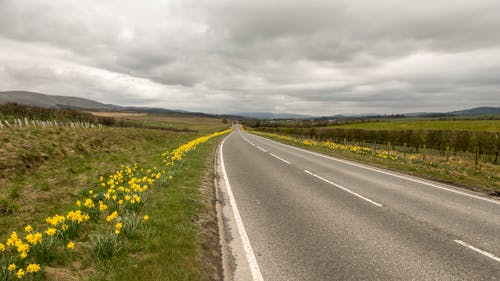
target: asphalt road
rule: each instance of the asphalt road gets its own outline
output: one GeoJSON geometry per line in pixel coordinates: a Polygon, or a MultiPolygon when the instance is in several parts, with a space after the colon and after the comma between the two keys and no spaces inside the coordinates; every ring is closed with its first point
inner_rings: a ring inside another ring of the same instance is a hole
{"type": "Polygon", "coordinates": [[[230,196],[224,191],[225,205],[233,212],[224,214],[228,221],[225,225],[233,230],[228,239],[239,240],[231,245],[229,250],[233,256],[232,268],[235,280],[282,280],[500,280],[500,201],[460,189],[412,177],[300,150],[240,131],[236,128],[226,139],[220,152],[223,159],[227,181],[230,185],[230,196]],[[230,197],[234,197],[234,204],[229,204],[230,197]]]}

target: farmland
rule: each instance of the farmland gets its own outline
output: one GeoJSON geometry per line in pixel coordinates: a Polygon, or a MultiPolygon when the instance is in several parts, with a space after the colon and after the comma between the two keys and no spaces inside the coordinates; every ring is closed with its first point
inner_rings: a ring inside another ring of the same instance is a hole
{"type": "Polygon", "coordinates": [[[117,119],[147,126],[156,126],[168,128],[173,128],[193,130],[203,132],[209,132],[215,129],[222,129],[228,127],[219,119],[215,118],[179,115],[154,114],[140,113],[114,112],[92,112],[93,115],[101,117],[112,117],[117,119]]]}
{"type": "Polygon", "coordinates": [[[500,120],[458,120],[454,121],[444,120],[418,120],[412,119],[408,120],[405,119],[399,120],[376,122],[367,122],[334,126],[331,127],[340,128],[364,129],[377,130],[453,130],[476,131],[485,131],[500,132],[500,120]]]}
{"type": "MultiPolygon", "coordinates": [[[[218,275],[217,258],[213,256],[213,234],[216,230],[210,227],[212,204],[210,185],[204,184],[210,174],[212,157],[219,133],[209,138],[199,138],[228,127],[222,120],[213,118],[178,118],[174,116],[153,116],[154,122],[170,121],[167,126],[177,125],[191,128],[190,132],[179,132],[130,127],[109,127],[81,128],[31,126],[0,129],[1,144],[0,149],[0,183],[2,187],[0,195],[0,240],[4,244],[14,230],[24,240],[27,224],[33,229],[33,233],[41,233],[44,242],[51,239],[46,218],[77,210],[86,210],[83,204],[89,198],[99,211],[90,217],[88,223],[84,221],[75,235],[69,240],[60,224],[55,224],[54,237],[58,237],[56,250],[45,261],[38,261],[29,251],[27,259],[42,266],[40,270],[29,275],[25,270],[26,278],[57,280],[122,280],[135,279],[132,271],[151,280],[160,279],[166,275],[175,280],[195,279],[200,280],[212,280],[218,275]],[[111,256],[96,254],[96,242],[108,237],[116,240],[117,247],[111,256]],[[112,199],[101,197],[116,192],[119,201],[121,192],[136,192],[123,197],[124,205],[116,205],[112,199]],[[136,178],[141,189],[134,190],[133,185],[128,187],[131,178],[136,178]],[[133,234],[128,230],[131,222],[138,226],[133,234]],[[130,199],[140,198],[131,208],[130,199]],[[118,213],[117,218],[110,217],[115,209],[118,213]],[[204,224],[198,223],[196,218],[204,218],[204,224]],[[129,182],[119,180],[125,174],[129,182]],[[145,184],[150,189],[142,190],[145,184]],[[161,263],[156,262],[158,257],[162,259],[161,263]],[[190,140],[201,140],[193,144],[190,140]]],[[[17,260],[16,270],[11,271],[6,267],[14,262],[8,248],[0,260],[4,276],[14,276],[27,261],[17,260]]],[[[149,115],[137,115],[134,120],[148,122],[149,115]]]]}

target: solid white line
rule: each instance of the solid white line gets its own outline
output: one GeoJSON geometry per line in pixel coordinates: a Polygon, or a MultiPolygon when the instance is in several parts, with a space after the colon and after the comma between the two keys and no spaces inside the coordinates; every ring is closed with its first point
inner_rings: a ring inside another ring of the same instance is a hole
{"type": "Polygon", "coordinates": [[[242,221],[230,184],[228,179],[223,157],[223,146],[227,138],[227,136],[222,142],[220,148],[220,153],[222,176],[223,176],[231,207],[233,211],[237,228],[240,235],[246,256],[247,260],[249,264],[250,270],[254,281],[263,281],[263,278],[257,262],[247,234],[242,221]]]}
{"type": "Polygon", "coordinates": [[[430,182],[398,174],[387,171],[381,170],[364,165],[345,160],[340,159],[330,156],[325,155],[289,145],[285,144],[272,140],[259,136],[259,137],[272,142],[278,144],[297,150],[318,156],[324,158],[332,160],[353,166],[377,172],[399,178],[414,182],[433,187],[451,192],[462,195],[481,200],[500,205],[500,201],[487,198],[476,195],[471,194],[457,190],[452,187],[447,187],[430,182]]]}
{"type": "Polygon", "coordinates": [[[498,262],[500,262],[500,258],[488,252],[484,251],[469,244],[460,240],[455,240],[453,241],[461,245],[477,252],[494,260],[498,262]]]}
{"type": "Polygon", "coordinates": [[[345,191],[362,199],[370,203],[379,207],[382,207],[383,205],[374,201],[359,194],[350,190],[350,189],[344,187],[329,180],[322,177],[307,170],[304,170],[306,173],[323,181],[332,185],[345,191]]]}
{"type": "Polygon", "coordinates": [[[291,164],[292,163],[272,153],[269,153],[270,155],[278,159],[287,164],[291,164]]]}

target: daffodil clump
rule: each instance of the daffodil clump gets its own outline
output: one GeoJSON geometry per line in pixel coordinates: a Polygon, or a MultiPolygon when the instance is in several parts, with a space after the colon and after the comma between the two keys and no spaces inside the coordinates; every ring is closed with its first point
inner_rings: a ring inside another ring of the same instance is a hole
{"type": "Polygon", "coordinates": [[[156,167],[149,169],[140,168],[137,163],[131,166],[124,166],[107,177],[101,176],[97,187],[86,191],[83,198],[76,200],[74,208],[64,214],[55,214],[45,219],[46,228],[36,229],[30,225],[25,226],[23,233],[13,231],[4,243],[0,242],[0,280],[14,280],[25,279],[34,280],[43,278],[42,272],[43,266],[49,263],[53,259],[55,251],[74,251],[82,242],[76,240],[85,233],[81,233],[82,225],[88,223],[96,225],[97,232],[105,232],[89,234],[90,241],[94,246],[94,254],[97,259],[110,258],[118,251],[118,243],[124,233],[126,237],[133,237],[141,228],[142,223],[151,220],[149,215],[140,213],[145,203],[145,193],[160,179],[171,180],[172,176],[167,174],[167,170],[183,159],[191,151],[195,150],[198,145],[212,138],[230,132],[226,130],[201,137],[180,146],[172,151],[168,151],[162,154],[162,159],[167,169],[160,169],[156,167]]]}
{"type": "Polygon", "coordinates": [[[389,151],[383,150],[376,150],[372,148],[349,144],[345,145],[329,141],[317,141],[308,139],[304,140],[299,139],[288,136],[281,135],[273,133],[253,132],[260,135],[273,137],[279,139],[298,143],[302,144],[306,146],[313,146],[325,148],[329,150],[336,151],[334,150],[346,151],[357,154],[366,155],[372,155],[379,158],[397,161],[399,157],[389,151]]]}
{"type": "Polygon", "coordinates": [[[170,152],[165,152],[162,154],[163,162],[167,167],[174,166],[176,162],[182,161],[186,154],[195,149],[198,145],[207,141],[212,138],[225,134],[231,131],[231,129],[219,132],[218,132],[198,138],[187,143],[182,145],[176,149],[170,152]]]}

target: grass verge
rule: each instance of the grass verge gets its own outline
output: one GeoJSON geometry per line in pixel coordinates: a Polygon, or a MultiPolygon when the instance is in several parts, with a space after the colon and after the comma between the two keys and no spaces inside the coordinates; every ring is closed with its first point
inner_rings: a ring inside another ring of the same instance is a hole
{"type": "Polygon", "coordinates": [[[186,280],[220,280],[220,254],[218,242],[218,234],[214,204],[213,167],[213,162],[216,145],[223,136],[209,140],[202,144],[193,152],[188,155],[181,165],[173,169],[173,180],[167,185],[163,183],[149,193],[149,203],[145,210],[151,218],[147,231],[140,232],[137,237],[108,265],[89,279],[94,281],[101,280],[186,280]]]}

